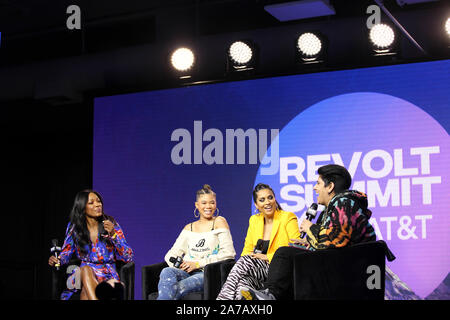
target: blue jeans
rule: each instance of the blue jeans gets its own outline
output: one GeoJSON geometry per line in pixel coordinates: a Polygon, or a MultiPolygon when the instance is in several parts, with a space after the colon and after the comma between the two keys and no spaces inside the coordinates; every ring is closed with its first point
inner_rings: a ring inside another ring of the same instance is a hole
{"type": "Polygon", "coordinates": [[[160,275],[160,279],[158,285],[158,296],[157,300],[179,300],[185,295],[191,292],[203,292],[203,285],[204,273],[201,271],[190,274],[184,271],[177,268],[170,267],[166,267],[161,271],[160,275]]]}

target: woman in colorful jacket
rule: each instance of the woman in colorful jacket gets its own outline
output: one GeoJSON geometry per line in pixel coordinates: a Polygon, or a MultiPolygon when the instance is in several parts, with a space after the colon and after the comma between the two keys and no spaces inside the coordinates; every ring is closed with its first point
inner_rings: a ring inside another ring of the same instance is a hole
{"type": "Polygon", "coordinates": [[[95,291],[98,284],[105,281],[112,286],[121,282],[115,266],[115,261],[120,260],[127,263],[133,260],[133,251],[128,244],[121,228],[114,218],[103,213],[103,200],[98,192],[91,190],[82,190],[76,196],[70,216],[70,221],[67,227],[65,240],[59,257],[51,256],[48,262],[50,266],[61,265],[66,265],[74,255],[81,260],[80,267],[73,270],[67,281],[68,285],[67,289],[62,292],[61,300],[69,300],[75,292],[80,292],[80,300],[98,300],[95,291]]]}

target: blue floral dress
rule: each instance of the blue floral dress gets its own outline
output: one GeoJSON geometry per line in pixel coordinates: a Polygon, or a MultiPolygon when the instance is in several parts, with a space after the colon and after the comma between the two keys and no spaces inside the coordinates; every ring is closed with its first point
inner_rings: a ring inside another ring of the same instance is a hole
{"type": "MultiPolygon", "coordinates": [[[[92,268],[99,283],[113,279],[120,281],[115,265],[115,261],[120,260],[126,263],[133,261],[133,251],[127,243],[120,225],[115,222],[114,227],[116,234],[114,238],[110,237],[104,237],[99,235],[95,243],[86,246],[87,254],[82,254],[80,250],[74,241],[73,235],[74,231],[74,227],[69,223],[67,227],[65,240],[59,257],[61,265],[68,264],[74,253],[77,258],[81,260],[80,268],[84,266],[88,266],[92,268]]],[[[75,276],[76,268],[68,278],[68,283],[72,282],[71,286],[62,292],[61,297],[62,300],[68,300],[73,294],[80,290],[75,288],[76,277],[75,276]]]]}

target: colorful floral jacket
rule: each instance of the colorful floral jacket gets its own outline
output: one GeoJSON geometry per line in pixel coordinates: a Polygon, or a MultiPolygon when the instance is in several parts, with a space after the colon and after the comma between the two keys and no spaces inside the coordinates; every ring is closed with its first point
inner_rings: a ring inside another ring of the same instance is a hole
{"type": "Polygon", "coordinates": [[[313,249],[317,250],[337,247],[342,247],[362,242],[375,241],[376,237],[374,229],[369,222],[372,212],[367,209],[368,205],[366,194],[355,190],[349,190],[336,195],[331,199],[327,207],[321,214],[318,219],[317,223],[312,225],[307,233],[307,240],[313,249]]]}

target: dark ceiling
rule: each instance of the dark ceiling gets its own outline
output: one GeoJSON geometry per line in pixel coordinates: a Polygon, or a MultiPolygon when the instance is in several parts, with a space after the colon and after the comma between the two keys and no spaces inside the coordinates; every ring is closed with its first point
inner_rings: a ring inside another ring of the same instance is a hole
{"type": "MultiPolygon", "coordinates": [[[[330,40],[330,66],[335,69],[361,66],[362,44],[366,37],[365,22],[367,18],[366,7],[376,2],[365,0],[330,0],[336,11],[336,15],[295,21],[281,22],[264,10],[264,6],[287,1],[255,0],[129,0],[125,1],[89,0],[76,1],[72,0],[0,0],[0,31],[2,35],[0,50],[0,82],[9,83],[12,76],[29,80],[44,77],[46,82],[59,82],[56,69],[73,67],[76,60],[78,70],[85,68],[91,72],[91,77],[83,76],[84,82],[92,84],[79,88],[66,81],[66,87],[75,87],[77,92],[101,90],[117,92],[120,87],[127,91],[172,86],[167,75],[163,75],[166,52],[177,45],[184,43],[195,43],[201,50],[200,56],[224,51],[217,46],[225,46],[230,39],[242,37],[255,39],[263,49],[260,62],[267,65],[259,75],[264,76],[288,72],[292,68],[280,59],[280,53],[271,52],[270,43],[281,48],[289,45],[276,43],[285,37],[284,42],[296,30],[312,29],[322,31],[330,40]],[[77,4],[81,8],[82,30],[68,30],[66,26],[67,6],[77,4]],[[55,69],[52,81],[48,69],[55,69]],[[99,82],[89,79],[97,77],[103,78],[99,82]],[[139,72],[138,68],[146,70],[145,74],[139,72]],[[145,59],[153,59],[152,65],[145,59]]],[[[400,7],[396,0],[383,1],[386,6],[427,52],[427,56],[415,48],[409,40],[402,36],[402,51],[404,62],[410,59],[440,59],[448,56],[448,40],[442,28],[442,20],[450,14],[449,1],[438,1],[400,7]]],[[[203,64],[203,73],[197,80],[220,79],[224,72],[212,66],[214,58],[203,64]]],[[[34,91],[7,95],[0,93],[0,100],[16,99],[22,96],[36,96],[36,85],[30,83],[34,91]]],[[[385,15],[382,19],[389,21],[385,15]]]]}

